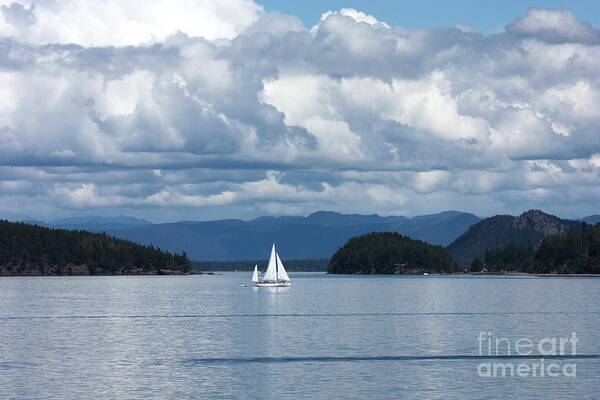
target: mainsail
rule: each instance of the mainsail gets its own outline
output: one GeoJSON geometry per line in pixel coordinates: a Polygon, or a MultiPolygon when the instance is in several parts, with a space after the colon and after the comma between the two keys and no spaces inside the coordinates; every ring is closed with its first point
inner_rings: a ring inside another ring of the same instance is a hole
{"type": "Polygon", "coordinates": [[[255,283],[259,281],[258,270],[258,268],[256,264],[255,267],[252,278],[252,282],[256,282],[255,283]]]}
{"type": "Polygon", "coordinates": [[[263,282],[270,282],[287,281],[291,281],[276,251],[274,243],[273,245],[267,269],[263,278],[263,282]]]}
{"type": "Polygon", "coordinates": [[[276,282],[277,280],[277,273],[276,268],[277,270],[276,261],[276,253],[275,246],[273,243],[273,245],[268,265],[267,269],[264,276],[263,277],[263,281],[270,282],[276,282]]]}

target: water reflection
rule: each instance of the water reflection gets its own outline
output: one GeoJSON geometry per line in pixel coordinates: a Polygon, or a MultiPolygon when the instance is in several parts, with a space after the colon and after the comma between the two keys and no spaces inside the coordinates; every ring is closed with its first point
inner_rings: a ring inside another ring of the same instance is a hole
{"type": "Polygon", "coordinates": [[[295,274],[292,288],[241,288],[239,284],[248,280],[247,274],[230,274],[220,276],[166,277],[22,278],[0,280],[0,398],[45,399],[92,398],[262,398],[395,398],[404,397],[429,399],[514,398],[593,398],[600,388],[597,378],[600,362],[597,358],[578,359],[578,378],[485,380],[476,376],[476,338],[485,329],[509,337],[567,336],[573,330],[582,338],[581,354],[600,354],[600,279],[462,279],[450,277],[334,277],[317,274],[295,274]]]}

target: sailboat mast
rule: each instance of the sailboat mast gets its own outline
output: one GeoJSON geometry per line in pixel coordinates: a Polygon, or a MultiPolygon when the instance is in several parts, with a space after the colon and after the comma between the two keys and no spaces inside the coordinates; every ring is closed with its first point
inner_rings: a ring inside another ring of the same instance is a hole
{"type": "Polygon", "coordinates": [[[276,271],[276,281],[278,281],[279,280],[278,275],[278,265],[277,258],[277,254],[275,251],[275,255],[276,271]]]}

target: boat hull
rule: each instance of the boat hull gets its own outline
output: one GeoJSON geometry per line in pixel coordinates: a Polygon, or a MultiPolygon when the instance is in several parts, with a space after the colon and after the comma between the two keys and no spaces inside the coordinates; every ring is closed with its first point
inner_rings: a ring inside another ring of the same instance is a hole
{"type": "Polygon", "coordinates": [[[292,282],[258,282],[254,284],[257,287],[290,287],[291,283],[292,282]]]}

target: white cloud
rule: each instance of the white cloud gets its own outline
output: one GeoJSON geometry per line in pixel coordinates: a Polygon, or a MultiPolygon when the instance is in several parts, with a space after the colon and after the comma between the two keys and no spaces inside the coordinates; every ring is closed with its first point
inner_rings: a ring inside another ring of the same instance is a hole
{"type": "Polygon", "coordinates": [[[447,171],[433,170],[431,171],[419,172],[415,174],[414,179],[415,177],[414,189],[419,193],[430,193],[434,191],[441,190],[445,190],[450,182],[451,173],[447,171]]]}
{"type": "Polygon", "coordinates": [[[571,83],[549,88],[542,96],[542,106],[551,114],[559,117],[572,118],[596,119],[598,116],[598,110],[600,110],[600,90],[594,87],[592,83],[586,80],[582,80],[571,84],[571,83]]]}
{"type": "Polygon", "coordinates": [[[144,98],[152,96],[153,76],[147,72],[142,71],[138,71],[118,79],[110,80],[105,83],[103,92],[95,100],[96,110],[105,117],[129,115],[134,113],[137,105],[144,98]]]}
{"type": "Polygon", "coordinates": [[[390,86],[383,81],[370,79],[344,81],[343,90],[348,93],[353,101],[361,106],[370,108],[372,112],[379,113],[380,118],[389,119],[425,131],[440,138],[451,140],[463,139],[467,140],[474,139],[485,140],[489,134],[486,122],[480,119],[458,113],[456,102],[451,93],[450,82],[438,70],[431,75],[418,80],[393,80],[390,86]]]}
{"type": "Polygon", "coordinates": [[[91,0],[73,1],[61,0],[5,5],[0,18],[0,214],[42,216],[92,209],[147,213],[158,218],[245,216],[275,212],[307,213],[322,208],[349,212],[416,213],[456,208],[485,213],[520,211],[532,201],[556,212],[567,211],[565,196],[574,206],[572,213],[595,213],[600,182],[598,127],[600,123],[600,49],[596,41],[597,29],[562,11],[534,10],[508,26],[506,31],[487,36],[470,29],[457,28],[413,30],[389,26],[360,11],[348,9],[326,13],[316,27],[308,31],[296,17],[266,12],[250,1],[237,1],[125,2],[91,0]]]}
{"type": "Polygon", "coordinates": [[[339,15],[353,19],[355,22],[364,23],[373,26],[380,26],[384,27],[389,28],[389,25],[376,19],[374,16],[367,14],[359,10],[354,9],[350,8],[343,8],[337,11],[330,10],[322,14],[321,19],[320,17],[321,22],[325,21],[329,16],[334,15],[339,15]]]}
{"type": "Polygon", "coordinates": [[[123,46],[159,42],[178,32],[211,40],[233,38],[258,18],[261,8],[250,0],[179,0],[176,4],[168,0],[45,0],[33,2],[20,0],[2,5],[2,16],[0,20],[0,35],[7,36],[32,43],[74,43],[89,46],[123,46]]]}
{"type": "Polygon", "coordinates": [[[508,26],[508,30],[515,33],[525,35],[541,38],[546,40],[564,42],[570,41],[575,42],[583,42],[600,43],[600,32],[588,23],[578,20],[573,13],[568,10],[561,10],[539,9],[533,8],[528,11],[526,16],[518,19],[508,26]]]}

